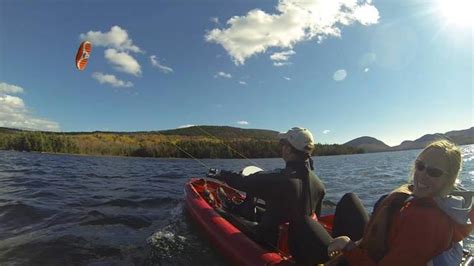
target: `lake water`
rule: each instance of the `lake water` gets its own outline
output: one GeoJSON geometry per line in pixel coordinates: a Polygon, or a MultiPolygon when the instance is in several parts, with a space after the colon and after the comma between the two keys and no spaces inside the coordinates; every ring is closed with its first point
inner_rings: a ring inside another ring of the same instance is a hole
{"type": "MultiPolygon", "coordinates": [[[[188,218],[183,210],[183,186],[190,177],[202,177],[209,167],[238,171],[245,166],[255,164],[265,169],[282,168],[283,159],[221,160],[203,160],[139,158],[79,156],[0,151],[0,265],[225,265],[226,261],[217,254],[188,218]]],[[[407,180],[412,163],[420,150],[383,153],[320,157],[314,157],[316,172],[325,183],[327,191],[325,213],[333,212],[334,203],[346,192],[355,192],[363,201],[367,209],[371,209],[376,200],[407,180]]],[[[461,175],[461,184],[470,190],[474,190],[474,145],[462,146],[464,165],[461,175]]],[[[474,241],[470,238],[467,246],[472,250],[474,241]]]]}

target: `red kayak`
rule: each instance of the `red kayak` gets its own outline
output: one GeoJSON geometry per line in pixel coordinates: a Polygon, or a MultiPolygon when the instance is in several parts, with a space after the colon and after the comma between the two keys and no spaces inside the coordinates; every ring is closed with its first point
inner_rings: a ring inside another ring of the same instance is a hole
{"type": "MultiPolygon", "coordinates": [[[[223,210],[216,194],[217,189],[220,187],[224,190],[228,197],[234,201],[241,201],[245,198],[240,192],[220,183],[211,180],[192,178],[185,186],[185,206],[194,222],[204,231],[214,247],[215,247],[235,265],[294,265],[295,263],[291,258],[288,251],[287,234],[288,225],[281,225],[278,247],[272,249],[262,246],[250,238],[248,233],[244,233],[245,229],[257,224],[245,220],[239,216],[230,213],[223,210]]],[[[333,215],[319,217],[319,222],[330,232],[332,228],[333,215]]]]}

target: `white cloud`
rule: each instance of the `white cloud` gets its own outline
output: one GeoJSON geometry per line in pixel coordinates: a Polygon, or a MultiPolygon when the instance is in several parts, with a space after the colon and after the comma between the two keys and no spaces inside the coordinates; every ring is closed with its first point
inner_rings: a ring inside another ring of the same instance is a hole
{"type": "Polygon", "coordinates": [[[347,75],[347,74],[346,70],[342,69],[337,70],[334,74],[333,77],[333,79],[336,81],[341,81],[345,79],[347,75]]]}
{"type": "Polygon", "coordinates": [[[369,72],[370,68],[365,68],[364,71],[365,73],[369,72]]]}
{"type": "Polygon", "coordinates": [[[248,84],[244,81],[239,81],[239,84],[243,85],[247,85],[248,84]]]}
{"type": "Polygon", "coordinates": [[[59,123],[37,117],[29,111],[24,102],[20,97],[9,95],[7,93],[15,94],[16,93],[22,93],[24,89],[17,86],[5,83],[0,83],[0,126],[5,127],[51,131],[59,131],[59,123]]]}
{"type": "Polygon", "coordinates": [[[356,21],[360,22],[361,24],[366,26],[368,25],[375,24],[378,22],[379,16],[378,10],[373,6],[368,3],[369,4],[364,4],[355,8],[354,11],[353,15],[356,21]]]}
{"type": "Polygon", "coordinates": [[[240,125],[249,125],[249,122],[247,121],[242,120],[240,121],[235,122],[240,125]]]}
{"type": "Polygon", "coordinates": [[[215,75],[214,74],[214,78],[220,78],[218,77],[227,78],[229,79],[232,78],[232,75],[228,73],[222,72],[223,71],[219,72],[215,75]]]}
{"type": "Polygon", "coordinates": [[[323,134],[327,134],[331,132],[331,131],[327,129],[322,132],[323,134]]]}
{"type": "Polygon", "coordinates": [[[160,63],[155,55],[151,55],[153,56],[150,56],[150,61],[152,65],[152,66],[156,67],[162,72],[166,74],[174,72],[175,71],[171,68],[167,66],[163,65],[160,63]]]}
{"type": "Polygon", "coordinates": [[[141,67],[137,60],[129,54],[131,53],[129,52],[144,53],[138,46],[134,45],[132,39],[129,38],[127,31],[119,26],[113,26],[108,32],[94,31],[89,31],[89,32],[80,34],[80,39],[90,41],[93,46],[104,47],[109,48],[105,50],[105,58],[113,65],[116,70],[137,76],[141,76],[141,67]]]}
{"type": "Polygon", "coordinates": [[[118,79],[113,75],[109,74],[105,74],[98,72],[94,72],[91,76],[102,84],[108,84],[114,87],[132,87],[133,85],[133,83],[128,81],[123,81],[118,79]]]}
{"type": "Polygon", "coordinates": [[[285,80],[290,81],[292,79],[289,77],[285,77],[287,76],[283,77],[285,80]]]}
{"type": "Polygon", "coordinates": [[[292,64],[289,62],[274,62],[273,65],[277,67],[285,66],[290,65],[292,64]]]}
{"type": "Polygon", "coordinates": [[[18,86],[5,83],[1,82],[3,83],[0,83],[0,94],[3,93],[10,93],[12,94],[23,93],[24,89],[18,86]]]}
{"type": "Polygon", "coordinates": [[[105,52],[105,57],[108,61],[114,65],[115,65],[115,69],[119,71],[137,76],[141,75],[141,67],[139,63],[131,56],[128,53],[124,52],[120,52],[114,49],[107,49],[105,52]]]}
{"type": "Polygon", "coordinates": [[[273,64],[274,66],[279,67],[284,66],[291,65],[291,63],[285,61],[288,61],[291,55],[295,54],[296,53],[292,50],[288,50],[281,52],[273,53],[270,57],[271,60],[274,61],[273,64]]]}
{"type": "Polygon", "coordinates": [[[1,96],[0,97],[0,102],[1,104],[13,109],[21,109],[26,108],[22,99],[18,97],[9,95],[3,95],[1,96]]]}
{"type": "Polygon", "coordinates": [[[143,52],[138,46],[134,45],[132,40],[129,37],[127,31],[118,26],[112,26],[109,32],[103,33],[99,31],[90,31],[85,34],[84,33],[80,34],[80,40],[86,40],[91,41],[93,46],[110,47],[114,48],[120,51],[143,52]]]}
{"type": "Polygon", "coordinates": [[[281,0],[276,8],[278,12],[273,14],[269,14],[259,9],[253,9],[244,16],[234,16],[227,21],[228,28],[221,29],[215,28],[205,34],[206,41],[222,45],[236,65],[243,65],[246,59],[258,53],[263,53],[269,48],[274,47],[290,49],[298,42],[315,39],[319,42],[328,37],[341,37],[341,26],[347,26],[356,22],[366,25],[378,23],[379,15],[378,10],[369,3],[359,3],[355,0],[318,0],[314,1],[300,0],[281,0]]]}
{"type": "Polygon", "coordinates": [[[177,128],[186,128],[196,126],[192,124],[185,124],[187,125],[182,125],[177,128]]]}
{"type": "Polygon", "coordinates": [[[296,53],[292,50],[287,50],[289,51],[286,51],[274,53],[270,56],[270,59],[273,61],[287,61],[291,55],[292,55],[296,53]]]}
{"type": "Polygon", "coordinates": [[[211,16],[210,21],[216,24],[219,24],[219,18],[217,17],[212,17],[211,16]]]}

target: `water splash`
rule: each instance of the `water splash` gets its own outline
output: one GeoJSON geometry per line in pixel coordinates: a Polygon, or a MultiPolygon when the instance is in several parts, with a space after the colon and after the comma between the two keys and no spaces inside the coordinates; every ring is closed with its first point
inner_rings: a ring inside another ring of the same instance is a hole
{"type": "Polygon", "coordinates": [[[153,252],[152,256],[161,261],[161,260],[175,258],[176,254],[180,253],[184,251],[186,246],[186,237],[178,235],[173,232],[167,230],[172,230],[171,228],[167,228],[162,230],[155,233],[147,239],[147,244],[153,247],[153,252]]]}

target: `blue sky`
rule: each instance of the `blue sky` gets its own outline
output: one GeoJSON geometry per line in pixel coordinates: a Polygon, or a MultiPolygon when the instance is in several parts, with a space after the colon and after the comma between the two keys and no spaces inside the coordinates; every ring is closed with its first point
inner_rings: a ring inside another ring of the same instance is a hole
{"type": "Polygon", "coordinates": [[[357,1],[353,0],[210,1],[119,1],[1,0],[0,5],[0,126],[59,131],[135,131],[168,129],[191,125],[223,125],[284,131],[294,126],[308,127],[320,143],[343,143],[360,136],[373,136],[392,146],[428,134],[468,128],[474,125],[472,17],[467,10],[473,10],[472,1],[466,0],[357,1]],[[93,47],[88,66],[84,71],[77,71],[74,60],[77,49],[82,40],[91,40],[93,47]]]}

